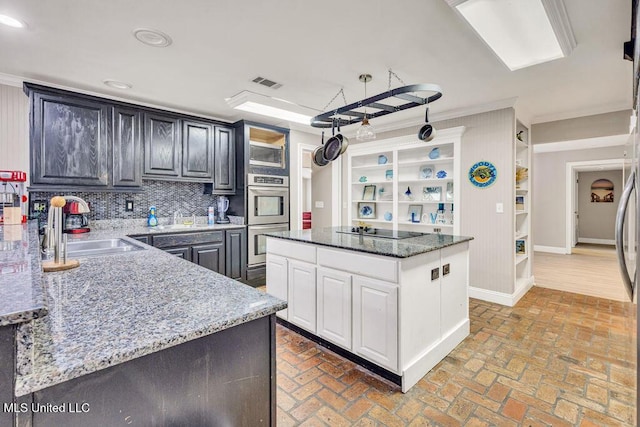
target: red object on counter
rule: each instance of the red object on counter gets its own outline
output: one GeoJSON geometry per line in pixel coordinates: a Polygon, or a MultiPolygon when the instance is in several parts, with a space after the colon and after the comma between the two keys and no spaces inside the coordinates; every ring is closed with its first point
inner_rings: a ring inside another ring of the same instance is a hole
{"type": "MultiPolygon", "coordinates": [[[[26,172],[20,171],[14,171],[0,170],[0,192],[14,194],[18,196],[17,201],[19,204],[21,216],[21,223],[27,223],[27,203],[28,199],[25,184],[27,180],[27,176],[26,172]]],[[[17,208],[17,205],[12,206],[6,202],[4,198],[5,203],[0,206],[0,224],[4,224],[4,208],[17,208]]]]}

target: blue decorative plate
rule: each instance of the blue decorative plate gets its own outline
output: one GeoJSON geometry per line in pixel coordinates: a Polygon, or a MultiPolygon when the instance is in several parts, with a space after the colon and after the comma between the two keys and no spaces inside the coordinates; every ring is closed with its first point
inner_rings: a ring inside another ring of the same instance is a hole
{"type": "Polygon", "coordinates": [[[474,164],[469,170],[468,178],[471,183],[475,186],[480,188],[484,188],[488,187],[494,183],[497,177],[497,171],[495,167],[491,162],[485,161],[481,161],[474,164]]]}

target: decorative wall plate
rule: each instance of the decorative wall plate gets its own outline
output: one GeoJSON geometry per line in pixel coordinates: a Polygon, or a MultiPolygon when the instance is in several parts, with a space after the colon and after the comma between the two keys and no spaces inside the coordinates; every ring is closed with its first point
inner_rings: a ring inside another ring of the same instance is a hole
{"type": "Polygon", "coordinates": [[[497,171],[495,167],[491,162],[485,161],[481,161],[474,164],[469,170],[468,178],[471,183],[475,186],[481,188],[486,188],[492,185],[495,181],[497,177],[497,171]]]}

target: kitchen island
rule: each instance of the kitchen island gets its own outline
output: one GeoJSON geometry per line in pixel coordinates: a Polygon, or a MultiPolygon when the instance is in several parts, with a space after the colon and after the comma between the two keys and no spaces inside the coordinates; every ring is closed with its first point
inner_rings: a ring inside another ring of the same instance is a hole
{"type": "Polygon", "coordinates": [[[468,247],[471,237],[436,234],[417,235],[398,233],[361,234],[351,233],[351,227],[267,233],[267,292],[288,302],[288,308],[277,313],[281,323],[397,384],[406,392],[463,340],[469,333],[468,294],[468,247]]]}
{"type": "Polygon", "coordinates": [[[67,426],[112,425],[275,425],[275,312],[287,306],[285,302],[165,252],[126,237],[137,232],[125,228],[97,231],[74,237],[73,241],[121,238],[137,245],[143,249],[121,254],[79,259],[81,267],[63,272],[42,273],[36,223],[0,227],[0,268],[0,294],[6,298],[0,299],[0,395],[3,406],[0,425],[67,426]]]}

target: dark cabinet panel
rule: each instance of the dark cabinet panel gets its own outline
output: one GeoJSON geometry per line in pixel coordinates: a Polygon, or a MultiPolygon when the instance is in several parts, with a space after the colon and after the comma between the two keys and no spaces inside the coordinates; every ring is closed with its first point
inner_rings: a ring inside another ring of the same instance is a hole
{"type": "Polygon", "coordinates": [[[246,230],[242,229],[226,230],[226,244],[225,248],[226,252],[226,267],[225,272],[226,276],[235,279],[241,279],[245,277],[247,261],[247,245],[246,230]]]}
{"type": "Polygon", "coordinates": [[[181,258],[191,261],[192,260],[191,255],[191,248],[189,247],[177,247],[175,248],[170,248],[164,249],[165,251],[178,257],[181,258]]]}
{"type": "Polygon", "coordinates": [[[134,236],[132,235],[128,237],[130,237],[133,239],[149,245],[153,244],[152,243],[152,236],[150,235],[146,235],[134,236]]]}
{"type": "Polygon", "coordinates": [[[213,190],[214,194],[235,194],[235,147],[234,130],[230,128],[216,126],[215,130],[214,149],[214,179],[213,190]]]}
{"type": "Polygon", "coordinates": [[[30,128],[31,148],[31,184],[40,184],[109,186],[108,141],[108,117],[110,109],[107,104],[85,99],[65,97],[47,93],[31,92],[32,107],[30,128]]]}
{"type": "Polygon", "coordinates": [[[118,107],[114,107],[112,116],[113,120],[113,186],[137,187],[142,185],[142,169],[141,146],[140,130],[141,122],[141,113],[135,110],[118,107]]]}
{"type": "Polygon", "coordinates": [[[192,262],[216,272],[223,274],[225,273],[225,246],[223,241],[219,243],[196,246],[192,246],[192,262]]]}
{"type": "Polygon", "coordinates": [[[154,175],[167,177],[171,176],[176,177],[180,175],[181,148],[179,119],[174,117],[147,113],[144,116],[144,174],[153,177],[154,175]]]}
{"type": "Polygon", "coordinates": [[[182,177],[203,178],[213,181],[213,126],[207,123],[182,120],[182,177]]]}

